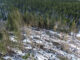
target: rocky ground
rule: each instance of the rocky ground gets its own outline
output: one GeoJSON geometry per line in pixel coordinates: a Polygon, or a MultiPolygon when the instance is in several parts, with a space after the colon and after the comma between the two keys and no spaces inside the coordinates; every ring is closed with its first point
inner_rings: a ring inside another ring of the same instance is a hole
{"type": "MultiPolygon", "coordinates": [[[[67,34],[55,32],[51,30],[49,30],[43,29],[39,30],[35,28],[24,28],[25,32],[22,33],[23,38],[24,37],[21,42],[22,42],[24,49],[21,50],[15,47],[16,48],[10,48],[15,52],[11,55],[8,55],[10,54],[4,56],[4,58],[3,56],[4,60],[80,60],[80,40],[76,39],[78,38],[73,38],[73,36],[67,34]]],[[[11,35],[10,38],[11,41],[18,43],[18,41],[14,38],[17,38],[13,35],[11,35]]]]}

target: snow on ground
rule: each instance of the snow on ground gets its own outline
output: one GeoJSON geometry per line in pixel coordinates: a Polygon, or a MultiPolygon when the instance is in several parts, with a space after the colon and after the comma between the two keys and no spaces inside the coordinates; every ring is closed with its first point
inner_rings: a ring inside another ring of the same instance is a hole
{"type": "Polygon", "coordinates": [[[18,41],[14,38],[18,38],[14,36],[10,36],[10,40],[14,42],[16,42],[18,41]]]}
{"type": "Polygon", "coordinates": [[[37,60],[49,60],[47,58],[40,54],[36,53],[35,57],[36,57],[37,60]]]}
{"type": "Polygon", "coordinates": [[[2,57],[6,60],[10,59],[13,60],[12,57],[8,56],[4,56],[6,57],[2,57]]]}
{"type": "MultiPolygon", "coordinates": [[[[63,58],[69,60],[80,60],[80,41],[77,39],[73,40],[73,35],[69,35],[62,33],[55,32],[51,30],[41,29],[43,30],[38,31],[34,29],[29,28],[25,28],[25,30],[29,30],[30,33],[29,38],[27,34],[25,34],[25,31],[22,35],[25,37],[22,41],[22,42],[24,46],[25,51],[24,52],[21,50],[14,48],[16,49],[12,49],[16,54],[11,57],[9,56],[5,56],[4,59],[7,60],[9,58],[11,58],[11,60],[25,60],[21,57],[24,56],[28,53],[33,54],[34,55],[34,59],[39,60],[61,60],[63,58]],[[15,56],[17,57],[14,57],[15,56]]],[[[14,42],[18,42],[15,38],[14,36],[10,36],[10,40],[14,42]]],[[[75,35],[78,37],[80,36],[80,34],[75,35]]],[[[30,58],[29,56],[28,58],[30,58]]]]}
{"type": "Polygon", "coordinates": [[[79,32],[76,36],[76,37],[80,37],[80,33],[79,32]]]}

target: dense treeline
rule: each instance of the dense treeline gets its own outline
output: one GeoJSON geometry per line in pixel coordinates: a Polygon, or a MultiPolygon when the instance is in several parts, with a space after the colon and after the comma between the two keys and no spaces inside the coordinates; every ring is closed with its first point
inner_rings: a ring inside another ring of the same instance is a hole
{"type": "Polygon", "coordinates": [[[9,10],[11,14],[12,10],[16,10],[13,8],[16,8],[20,11],[24,22],[32,26],[35,26],[43,28],[47,28],[47,29],[51,28],[52,30],[56,25],[58,29],[59,30],[64,31],[62,30],[71,31],[71,29],[72,25],[76,25],[76,28],[79,29],[80,20],[79,22],[79,20],[80,16],[79,18],[80,14],[79,15],[80,10],[79,12],[80,6],[80,2],[78,1],[77,1],[73,0],[75,1],[69,0],[70,1],[66,0],[68,1],[64,0],[65,1],[57,0],[11,0],[8,2],[7,3],[9,6],[8,10],[9,10]],[[75,23],[75,24],[72,23],[76,22],[75,23]]]}
{"type": "MultiPolygon", "coordinates": [[[[9,14],[8,19],[11,19],[9,17],[11,12],[13,12],[11,11],[16,9],[14,8],[17,8],[21,14],[23,21],[27,23],[27,24],[31,24],[29,25],[45,28],[49,28],[47,29],[52,28],[52,29],[56,26],[54,25],[61,26],[61,27],[57,29],[61,29],[60,28],[64,30],[65,28],[63,27],[68,27],[65,29],[68,29],[70,31],[74,21],[75,21],[75,24],[77,28],[79,28],[80,20],[79,22],[80,17],[78,16],[80,16],[79,12],[80,14],[79,8],[80,10],[80,2],[75,0],[74,1],[72,0],[6,0],[8,1],[4,0],[0,2],[4,2],[5,4],[3,9],[7,11],[8,11],[9,14]],[[62,23],[64,24],[61,24],[62,23]]],[[[14,14],[16,14],[15,11],[14,14]]]]}

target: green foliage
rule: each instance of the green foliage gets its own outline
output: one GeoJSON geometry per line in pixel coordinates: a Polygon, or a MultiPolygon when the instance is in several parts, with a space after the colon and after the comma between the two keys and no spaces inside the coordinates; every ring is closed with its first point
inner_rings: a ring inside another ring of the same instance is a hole
{"type": "Polygon", "coordinates": [[[14,10],[9,14],[7,24],[9,30],[14,30],[12,31],[16,30],[15,31],[19,30],[20,26],[21,28],[22,22],[22,18],[20,17],[22,17],[20,13],[16,8],[15,10],[14,10]]]}
{"type": "Polygon", "coordinates": [[[4,60],[1,56],[0,59],[0,60],[4,60]]]}
{"type": "Polygon", "coordinates": [[[5,42],[0,42],[0,52],[4,54],[7,52],[6,47],[4,43],[5,42]]]}
{"type": "Polygon", "coordinates": [[[0,35],[0,40],[2,40],[3,36],[1,32],[0,35]]]}
{"type": "Polygon", "coordinates": [[[3,29],[2,32],[1,30],[3,37],[2,35],[2,40],[0,42],[0,52],[4,54],[8,53],[8,47],[15,47],[13,46],[18,45],[16,44],[11,41],[10,41],[8,32],[6,32],[8,31],[3,29]]]}
{"type": "Polygon", "coordinates": [[[71,31],[76,33],[77,32],[77,28],[75,20],[72,22],[71,29],[71,31]]]}
{"type": "Polygon", "coordinates": [[[80,2],[76,0],[7,0],[7,1],[6,0],[2,1],[3,2],[7,5],[5,6],[4,4],[5,8],[7,6],[9,7],[5,9],[9,11],[8,20],[8,26],[9,30],[19,30],[17,29],[21,26],[19,25],[22,25],[20,22],[22,19],[24,23],[25,21],[25,24],[30,25],[36,27],[51,29],[53,29],[54,25],[55,27],[55,22],[59,21],[58,22],[60,21],[60,19],[63,24],[59,24],[60,27],[62,27],[58,29],[59,31],[59,29],[63,31],[64,30],[71,30],[71,28],[73,21],[72,22],[73,18],[76,22],[77,20],[76,25],[77,25],[79,21],[80,16],[79,11],[80,13],[79,9],[80,11],[80,2]],[[65,27],[69,27],[67,29],[63,28],[65,27]],[[15,9],[13,8],[17,8],[17,10],[15,9]],[[66,21],[66,25],[65,23],[66,21]]]}
{"type": "Polygon", "coordinates": [[[30,55],[29,53],[27,54],[21,58],[26,59],[30,56],[30,55]]]}

